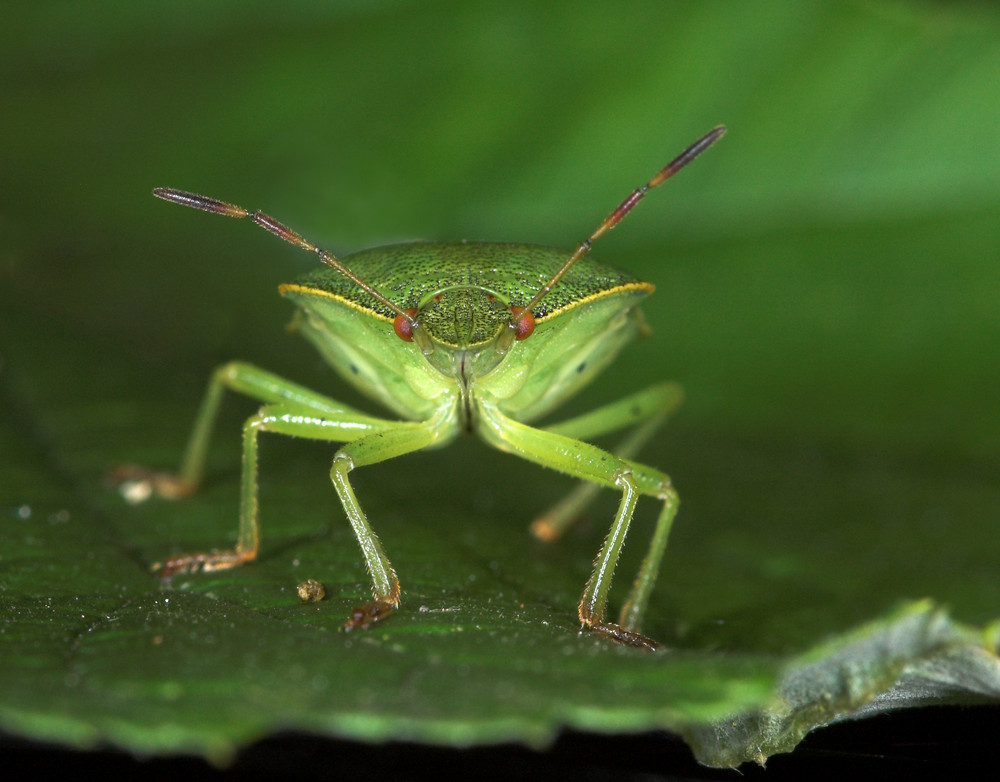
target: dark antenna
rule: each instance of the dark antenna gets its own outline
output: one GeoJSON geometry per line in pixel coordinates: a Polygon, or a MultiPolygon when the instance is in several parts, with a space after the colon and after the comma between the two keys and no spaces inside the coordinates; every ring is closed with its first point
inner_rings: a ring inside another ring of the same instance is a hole
{"type": "Polygon", "coordinates": [[[315,253],[324,264],[332,267],[393,312],[407,321],[412,329],[416,329],[417,325],[416,319],[387,298],[376,289],[356,275],[331,253],[313,244],[297,233],[265,213],[258,211],[250,211],[242,207],[209,197],[170,188],[155,188],[152,193],[157,197],[167,201],[210,213],[237,218],[250,218],[254,223],[282,239],[302,249],[315,253]]]}
{"type": "Polygon", "coordinates": [[[510,323],[510,329],[516,332],[520,323],[531,314],[532,309],[546,296],[576,262],[588,252],[596,240],[619,223],[645,195],[647,191],[658,186],[675,174],[712,145],[726,132],[726,127],[720,125],[698,139],[657,173],[649,182],[631,193],[576,250],[553,276],[538,292],[523,309],[515,314],[510,323]]]}

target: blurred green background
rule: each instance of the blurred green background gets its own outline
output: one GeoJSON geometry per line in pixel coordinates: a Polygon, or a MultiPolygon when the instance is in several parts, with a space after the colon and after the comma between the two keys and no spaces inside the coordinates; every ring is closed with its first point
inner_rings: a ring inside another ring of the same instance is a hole
{"type": "MultiPolygon", "coordinates": [[[[722,122],[731,131],[713,150],[648,198],[594,253],[658,285],[645,310],[655,336],[630,348],[606,376],[566,409],[567,416],[667,377],[685,385],[686,406],[642,458],[672,473],[683,501],[649,626],[683,648],[778,653],[797,650],[911,598],[932,596],[970,623],[997,617],[1000,298],[997,276],[1000,239],[1000,15],[991,4],[914,2],[699,3],[117,2],[17,4],[0,30],[0,413],[3,423],[0,498],[9,596],[78,591],[90,557],[130,557],[138,586],[143,563],[200,540],[220,546],[234,525],[239,421],[253,406],[229,403],[212,458],[215,491],[200,511],[129,509],[100,485],[105,469],[120,460],[169,466],[178,458],[208,373],[218,363],[240,357],[359,405],[301,340],[282,331],[291,311],[275,287],[312,266],[313,259],[245,225],[172,207],[149,196],[154,185],[190,189],[266,211],[338,254],[390,241],[424,238],[523,241],[573,249],[627,193],[703,132],[722,122]]],[[[430,589],[446,566],[452,530],[483,531],[504,567],[518,570],[527,520],[570,485],[559,477],[461,443],[455,451],[371,469],[358,488],[407,587],[430,589]]],[[[263,462],[265,542],[308,533],[320,518],[344,534],[326,478],[327,449],[273,439],[263,462]],[[281,521],[283,501],[320,508],[286,534],[281,521]]],[[[567,547],[567,584],[553,585],[552,603],[570,628],[575,601],[605,525],[603,511],[567,547]]],[[[648,531],[648,514],[625,557],[634,566],[648,531]]],[[[349,536],[340,557],[355,563],[349,536]]]]}

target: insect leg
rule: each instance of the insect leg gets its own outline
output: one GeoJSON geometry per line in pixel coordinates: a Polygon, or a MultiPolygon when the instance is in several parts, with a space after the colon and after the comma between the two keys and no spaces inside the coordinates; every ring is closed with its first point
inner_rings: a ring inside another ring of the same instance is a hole
{"type": "Polygon", "coordinates": [[[657,470],[632,461],[625,461],[629,469],[621,474],[619,480],[624,487],[622,503],[611,529],[595,562],[595,566],[580,603],[580,615],[583,622],[588,615],[601,618],[600,624],[591,622],[595,629],[622,643],[641,646],[657,645],[641,635],[641,623],[657,578],[672,524],[679,505],[679,498],[667,475],[657,470]],[[604,621],[613,570],[628,527],[621,528],[625,512],[631,519],[631,510],[625,510],[630,491],[659,497],[664,503],[654,529],[653,536],[619,616],[618,625],[604,621]]]}
{"type": "Polygon", "coordinates": [[[640,632],[642,619],[645,613],[653,587],[657,579],[660,565],[664,555],[671,527],[679,505],[679,498],[673,487],[668,487],[661,492],[664,504],[656,523],[651,541],[629,593],[619,615],[619,624],[628,631],[636,633],[640,632]]]}
{"type": "MultiPolygon", "coordinates": [[[[554,432],[578,439],[586,440],[634,424],[639,425],[612,450],[615,455],[625,460],[633,457],[658,430],[683,400],[683,392],[679,385],[672,383],[662,383],[572,419],[545,427],[546,431],[554,432]]],[[[549,542],[559,539],[589,506],[601,488],[596,483],[584,482],[575,487],[568,495],[532,522],[531,531],[539,539],[549,542]]]]}
{"type": "Polygon", "coordinates": [[[198,413],[178,473],[160,471],[133,465],[126,465],[115,468],[109,476],[109,482],[117,486],[124,497],[131,502],[140,502],[155,494],[170,499],[182,498],[194,493],[202,480],[210,439],[225,390],[235,391],[265,403],[289,403],[319,414],[347,416],[359,425],[366,423],[374,427],[381,427],[391,422],[369,416],[362,412],[249,364],[241,362],[231,362],[217,368],[213,373],[198,413]]]}
{"type": "Polygon", "coordinates": [[[502,414],[495,405],[480,400],[480,432],[485,440],[501,450],[513,453],[531,461],[604,486],[616,488],[622,492],[622,498],[612,526],[599,553],[579,605],[579,614],[582,624],[620,643],[656,649],[657,643],[639,634],[636,628],[648,601],[648,594],[657,573],[662,551],[654,551],[640,570],[642,588],[634,602],[635,608],[629,612],[630,626],[622,626],[606,620],[607,603],[613,575],[640,493],[665,499],[666,504],[654,537],[665,546],[666,534],[676,510],[676,496],[666,475],[643,465],[619,458],[597,447],[561,434],[534,428],[513,420],[502,414]]]}
{"type": "Polygon", "coordinates": [[[408,424],[364,417],[360,421],[349,413],[337,413],[330,411],[321,414],[295,403],[287,402],[265,406],[245,422],[243,429],[242,476],[237,543],[234,549],[184,554],[153,565],[163,579],[168,579],[179,573],[208,572],[235,567],[256,558],[259,547],[260,536],[258,514],[257,439],[260,432],[267,431],[319,440],[346,441],[393,426],[404,426],[408,424]]]}
{"type": "Polygon", "coordinates": [[[384,552],[377,536],[371,528],[348,479],[348,473],[357,467],[377,463],[430,446],[456,433],[456,415],[454,407],[449,406],[427,421],[419,423],[401,422],[396,426],[347,443],[335,455],[330,475],[359,544],[372,580],[373,600],[355,608],[344,626],[345,630],[364,628],[395,610],[399,606],[400,588],[396,574],[384,552]]]}

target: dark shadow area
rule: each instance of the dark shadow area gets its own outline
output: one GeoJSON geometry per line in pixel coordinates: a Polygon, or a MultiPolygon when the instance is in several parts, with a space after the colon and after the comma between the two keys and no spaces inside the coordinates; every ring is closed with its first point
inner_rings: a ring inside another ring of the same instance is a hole
{"type": "Polygon", "coordinates": [[[469,778],[543,780],[555,778],[581,780],[662,780],[843,779],[855,776],[895,778],[929,776],[954,778],[957,773],[994,769],[1000,754],[996,739],[1000,707],[942,707],[904,712],[829,727],[809,735],[793,753],[770,758],[766,769],[746,764],[737,771],[712,769],[699,765],[679,737],[655,732],[633,736],[608,736],[568,731],[548,751],[535,751],[516,744],[455,750],[407,743],[367,744],[290,734],[263,740],[242,752],[231,767],[220,770],[192,757],[139,759],[114,751],[79,752],[5,737],[0,752],[4,768],[16,769],[21,777],[58,774],[78,778],[88,775],[141,774],[144,779],[247,779],[280,777],[284,779],[366,778],[384,780],[469,778]]]}

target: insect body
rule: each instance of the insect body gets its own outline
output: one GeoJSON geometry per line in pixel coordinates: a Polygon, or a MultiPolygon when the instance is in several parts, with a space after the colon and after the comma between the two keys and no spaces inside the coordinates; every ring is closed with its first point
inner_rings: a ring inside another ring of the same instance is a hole
{"type": "Polygon", "coordinates": [[[531,245],[475,243],[414,243],[366,250],[339,260],[269,216],[206,197],[170,189],[153,191],[161,198],[212,213],[247,218],[289,242],[317,254],[326,266],[278,289],[297,305],[296,324],[342,377],[393,412],[397,418],[374,417],[245,363],[228,363],[214,372],[180,469],[176,475],[126,466],[116,475],[126,495],[142,496],[141,486],[172,498],[192,493],[201,480],[210,434],[225,388],[259,399],[264,406],[245,423],[239,532],[235,549],[182,555],[155,566],[165,579],[179,573],[225,569],[254,560],[260,547],[257,501],[257,435],[265,431],[343,443],[333,460],[330,476],[358,541],[372,581],[373,599],[354,609],[344,628],[366,627],[398,607],[401,594],[397,576],[355,496],[348,474],[354,469],[425,448],[443,446],[462,431],[474,432],[492,446],[586,481],[532,526],[537,537],[557,539],[601,486],[621,492],[621,502],[580,601],[581,624],[622,643],[653,648],[657,644],[641,634],[640,627],[679,501],[667,475],[631,459],[681,400],[674,384],[660,384],[562,423],[537,428],[530,425],[590,382],[643,327],[638,305],[654,286],[586,257],[592,242],[615,225],[644,195],[696,157],[725,133],[721,126],[702,137],[622,203],[572,255],[531,245]],[[652,541],[616,624],[606,619],[608,595],[615,566],[640,494],[663,502],[652,541]],[[613,454],[584,440],[631,426],[635,428],[613,454]]]}

